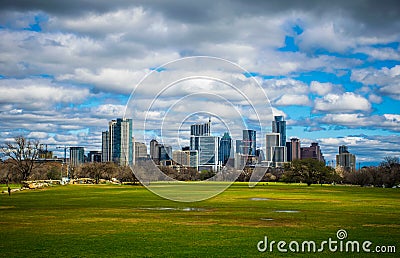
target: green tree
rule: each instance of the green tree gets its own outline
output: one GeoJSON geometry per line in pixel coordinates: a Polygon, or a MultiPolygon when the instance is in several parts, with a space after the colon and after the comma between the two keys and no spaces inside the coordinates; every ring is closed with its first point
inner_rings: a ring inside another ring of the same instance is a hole
{"type": "Polygon", "coordinates": [[[315,183],[322,183],[330,180],[332,176],[332,171],[330,168],[326,167],[324,163],[314,159],[306,159],[302,160],[295,160],[290,163],[285,164],[284,171],[283,180],[287,182],[304,182],[309,186],[315,183]]]}

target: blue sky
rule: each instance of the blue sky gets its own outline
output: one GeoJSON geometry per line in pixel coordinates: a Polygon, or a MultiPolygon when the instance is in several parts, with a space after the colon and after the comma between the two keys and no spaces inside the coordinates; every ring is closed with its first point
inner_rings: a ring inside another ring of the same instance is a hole
{"type": "MultiPolygon", "coordinates": [[[[396,1],[336,1],[332,3],[324,1],[256,1],[249,3],[241,1],[167,1],[82,1],[27,3],[19,0],[3,3],[0,12],[0,134],[2,141],[8,141],[21,132],[51,146],[65,145],[86,147],[87,151],[101,149],[101,131],[106,130],[108,121],[122,116],[131,92],[144,76],[163,64],[187,56],[211,56],[225,59],[236,63],[250,72],[266,92],[274,114],[283,114],[288,122],[288,136],[299,137],[305,147],[315,140],[320,143],[327,160],[333,160],[339,145],[346,144],[362,165],[378,164],[385,156],[400,156],[400,104],[400,8],[396,1]]],[[[147,100],[156,89],[151,86],[136,96],[147,100]]],[[[172,103],[170,97],[162,97],[160,104],[172,103]]],[[[232,114],[221,106],[219,110],[229,118],[232,114]]],[[[154,121],[164,112],[152,113],[154,121]]],[[[228,94],[227,98],[236,105],[234,98],[228,94]]],[[[168,74],[169,70],[158,70],[160,74],[168,74]]],[[[143,111],[137,105],[137,114],[143,111]]],[[[169,92],[175,96],[183,93],[169,92]]]]}

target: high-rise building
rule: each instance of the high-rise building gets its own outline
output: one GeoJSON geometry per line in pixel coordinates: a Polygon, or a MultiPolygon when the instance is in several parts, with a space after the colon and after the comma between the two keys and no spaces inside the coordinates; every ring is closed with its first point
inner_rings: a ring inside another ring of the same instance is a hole
{"type": "Polygon", "coordinates": [[[145,143],[140,142],[136,142],[134,143],[135,149],[134,147],[135,151],[134,158],[135,156],[135,161],[142,160],[147,158],[147,145],[146,147],[145,143]]]}
{"type": "Polygon", "coordinates": [[[153,138],[150,142],[150,157],[157,165],[159,161],[159,150],[158,141],[154,139],[153,138]]]}
{"type": "Polygon", "coordinates": [[[278,133],[269,133],[267,134],[266,135],[266,161],[272,162],[274,159],[274,148],[280,144],[280,134],[278,133]]]}
{"type": "Polygon", "coordinates": [[[340,154],[336,155],[336,164],[337,168],[340,168],[346,171],[349,171],[354,172],[356,169],[356,157],[355,155],[350,153],[348,150],[347,146],[343,145],[341,146],[339,146],[339,153],[340,154]]]}
{"type": "Polygon", "coordinates": [[[133,156],[134,154],[134,144],[132,134],[132,120],[124,118],[118,118],[117,120],[113,120],[109,122],[109,130],[102,133],[102,161],[105,162],[112,161],[120,165],[126,166],[133,164],[134,160],[133,156]]]}
{"type": "Polygon", "coordinates": [[[71,166],[78,166],[84,163],[84,147],[70,147],[70,162],[71,166]]]}
{"type": "Polygon", "coordinates": [[[318,144],[318,143],[313,142],[310,147],[301,147],[301,159],[305,159],[310,158],[315,159],[324,163],[325,163],[325,160],[319,145],[318,144]]]}
{"type": "Polygon", "coordinates": [[[222,165],[225,165],[230,157],[233,158],[232,152],[233,148],[232,143],[232,139],[228,132],[225,132],[223,136],[220,141],[219,150],[219,160],[222,165]]]}
{"type": "Polygon", "coordinates": [[[300,140],[297,138],[292,138],[291,137],[290,142],[286,142],[287,154],[287,161],[291,161],[302,158],[301,157],[301,153],[300,140]]]}
{"type": "Polygon", "coordinates": [[[207,169],[215,171],[218,171],[219,165],[219,156],[218,158],[219,150],[218,151],[220,139],[221,138],[213,136],[191,136],[190,141],[190,150],[198,150],[199,164],[198,164],[200,169],[207,169]]]}
{"type": "Polygon", "coordinates": [[[160,162],[163,161],[171,160],[172,158],[172,147],[170,146],[165,145],[161,144],[158,144],[159,150],[159,160],[160,162]]]}
{"type": "Polygon", "coordinates": [[[211,136],[211,118],[207,123],[203,124],[197,124],[191,125],[190,150],[198,152],[198,165],[199,169],[205,169],[209,170],[218,171],[220,163],[219,160],[219,148],[220,138],[218,137],[211,136]]]}
{"type": "Polygon", "coordinates": [[[286,146],[286,122],[283,118],[283,116],[274,116],[274,121],[272,121],[272,132],[275,133],[279,133],[280,135],[280,144],[276,146],[286,146]]]}
{"type": "Polygon", "coordinates": [[[132,139],[132,120],[124,118],[117,118],[114,128],[113,141],[112,140],[113,148],[112,155],[113,161],[117,163],[122,166],[127,166],[133,164],[133,151],[134,151],[132,139]]]}
{"type": "Polygon", "coordinates": [[[235,153],[242,154],[243,154],[243,141],[241,140],[236,140],[236,149],[235,153]]]}
{"type": "Polygon", "coordinates": [[[116,162],[114,159],[114,154],[115,136],[115,129],[117,121],[115,120],[111,120],[109,123],[109,144],[108,149],[109,160],[107,161],[111,161],[116,162]]]}
{"type": "Polygon", "coordinates": [[[196,150],[187,150],[183,151],[181,150],[177,150],[173,152],[173,160],[178,164],[184,167],[189,167],[193,168],[198,169],[198,151],[196,150]]]}
{"type": "Polygon", "coordinates": [[[102,154],[101,161],[104,162],[109,162],[110,160],[110,142],[109,131],[105,131],[103,132],[102,133],[102,154]]]}
{"type": "Polygon", "coordinates": [[[211,134],[211,117],[208,122],[204,124],[195,124],[191,125],[191,135],[194,136],[210,136],[211,134]]]}
{"type": "Polygon", "coordinates": [[[273,157],[272,161],[274,166],[277,167],[282,167],[285,162],[287,161],[287,157],[286,155],[287,153],[286,146],[276,146],[271,148],[273,148],[273,157]]]}
{"type": "Polygon", "coordinates": [[[272,163],[270,164],[274,167],[279,167],[283,166],[283,163],[287,161],[286,150],[286,146],[280,146],[280,134],[278,133],[270,133],[266,134],[266,161],[272,163]]]}
{"type": "Polygon", "coordinates": [[[101,162],[102,160],[102,152],[100,151],[90,151],[88,155],[88,161],[93,163],[96,162],[101,162]]]}
{"type": "Polygon", "coordinates": [[[243,130],[243,138],[242,142],[243,154],[246,155],[252,156],[256,156],[256,131],[254,130],[245,129],[247,130],[243,130]]]}
{"type": "Polygon", "coordinates": [[[349,153],[348,148],[346,145],[342,145],[340,146],[339,147],[339,154],[345,153],[349,153]]]}

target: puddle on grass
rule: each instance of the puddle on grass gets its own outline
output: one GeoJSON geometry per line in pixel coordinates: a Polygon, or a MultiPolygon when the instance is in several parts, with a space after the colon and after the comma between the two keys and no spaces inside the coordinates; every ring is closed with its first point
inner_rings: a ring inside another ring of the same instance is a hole
{"type": "Polygon", "coordinates": [[[256,198],[251,198],[248,200],[255,201],[266,201],[271,199],[266,198],[262,198],[254,197],[256,198]]]}
{"type": "Polygon", "coordinates": [[[294,210],[277,210],[274,212],[281,213],[297,213],[300,211],[294,210]]]}
{"type": "Polygon", "coordinates": [[[260,218],[260,220],[265,221],[272,221],[275,219],[271,218],[260,218]]]}
{"type": "Polygon", "coordinates": [[[146,210],[164,211],[206,211],[206,210],[202,208],[198,208],[188,207],[182,208],[164,207],[149,207],[145,208],[139,208],[137,209],[146,210]]]}

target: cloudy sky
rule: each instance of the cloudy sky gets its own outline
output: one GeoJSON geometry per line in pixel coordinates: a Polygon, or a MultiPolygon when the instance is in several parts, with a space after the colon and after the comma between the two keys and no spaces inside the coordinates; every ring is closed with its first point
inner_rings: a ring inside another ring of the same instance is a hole
{"type": "MultiPolygon", "coordinates": [[[[362,165],[376,164],[389,155],[400,155],[400,6],[397,1],[155,1],[111,1],[107,0],[33,1],[0,1],[0,132],[2,141],[6,141],[18,134],[24,134],[48,144],[53,148],[58,145],[85,146],[87,151],[101,149],[101,131],[106,130],[108,121],[124,115],[125,107],[132,92],[146,74],[156,74],[157,79],[163,79],[170,70],[155,69],[161,65],[183,57],[198,56],[211,56],[228,60],[246,69],[248,74],[235,72],[234,76],[219,75],[230,79],[245,89],[250,75],[259,83],[267,95],[273,114],[283,114],[288,122],[287,135],[300,138],[304,147],[315,141],[320,143],[327,160],[333,160],[339,145],[346,144],[362,165]]],[[[189,87],[203,88],[202,94],[215,87],[223,91],[224,101],[215,97],[195,96],[193,101],[203,101],[204,106],[230,103],[232,113],[224,106],[216,107],[226,119],[222,123],[227,123],[237,110],[241,116],[249,116],[234,94],[205,80],[196,80],[191,86],[180,84],[174,91],[164,92],[157,99],[158,107],[145,115],[157,121],[163,110],[173,106],[177,112],[181,107],[171,104],[171,95],[180,98],[194,93],[189,87]],[[184,89],[178,94],[177,88],[184,89]]],[[[149,84],[131,98],[138,104],[153,99],[160,91],[149,84]]],[[[138,116],[148,111],[147,106],[137,104],[131,112],[138,116]]],[[[259,101],[254,91],[246,90],[251,100],[259,101]]],[[[206,75],[230,72],[210,69],[206,75]]],[[[188,101],[189,112],[197,112],[188,101]]]]}

